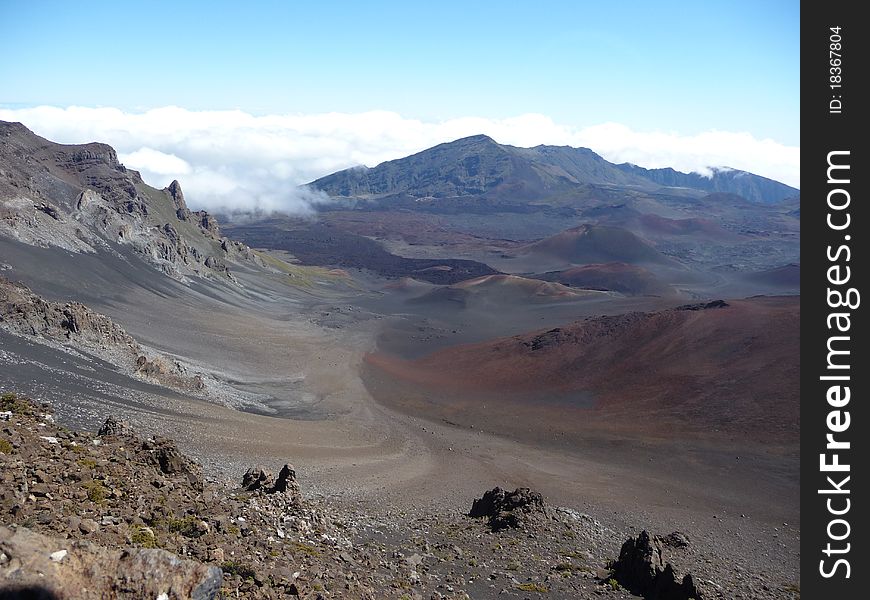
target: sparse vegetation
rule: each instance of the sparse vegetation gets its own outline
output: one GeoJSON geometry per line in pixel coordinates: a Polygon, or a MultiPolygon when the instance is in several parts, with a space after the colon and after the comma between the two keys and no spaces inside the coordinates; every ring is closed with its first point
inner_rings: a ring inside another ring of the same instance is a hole
{"type": "Polygon", "coordinates": [[[204,533],[199,526],[199,519],[193,516],[189,515],[181,518],[172,518],[168,520],[167,525],[170,532],[177,533],[190,538],[198,537],[204,533]]]}
{"type": "Polygon", "coordinates": [[[95,481],[90,481],[83,484],[87,491],[87,495],[88,499],[96,504],[101,505],[105,504],[106,499],[108,495],[108,490],[101,481],[93,480],[95,481]]]}
{"type": "Polygon", "coordinates": [[[26,398],[22,397],[17,394],[9,392],[0,394],[0,411],[10,411],[14,414],[28,415],[33,414],[33,408],[26,398]]]}
{"type": "Polygon", "coordinates": [[[549,593],[549,588],[541,584],[534,582],[529,582],[517,585],[517,588],[523,591],[543,593],[549,593]]]}
{"type": "Polygon", "coordinates": [[[133,525],[131,528],[131,543],[144,548],[153,548],[157,547],[157,541],[155,535],[151,529],[140,525],[133,525]]]}
{"type": "Polygon", "coordinates": [[[294,552],[299,553],[306,554],[313,557],[321,556],[321,552],[314,547],[310,545],[300,542],[291,542],[290,545],[294,552]]]}
{"type": "Polygon", "coordinates": [[[237,576],[244,580],[254,578],[256,574],[254,570],[249,564],[243,563],[236,561],[230,560],[222,563],[221,568],[223,572],[230,575],[237,576]]]}

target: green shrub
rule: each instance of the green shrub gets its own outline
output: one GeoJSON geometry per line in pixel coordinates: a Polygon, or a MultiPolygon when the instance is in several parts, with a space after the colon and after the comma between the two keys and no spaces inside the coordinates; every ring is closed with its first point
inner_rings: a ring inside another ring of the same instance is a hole
{"type": "Polygon", "coordinates": [[[10,411],[16,414],[28,415],[33,413],[33,408],[27,399],[9,391],[4,393],[0,394],[0,411],[10,411]]]}
{"type": "Polygon", "coordinates": [[[0,442],[0,454],[11,454],[13,450],[13,446],[8,440],[2,439],[0,442]]]}
{"type": "Polygon", "coordinates": [[[157,544],[156,536],[151,529],[140,525],[132,525],[131,542],[135,545],[145,548],[155,548],[157,544]]]}
{"type": "Polygon", "coordinates": [[[255,571],[250,565],[230,560],[221,564],[221,568],[223,572],[232,575],[241,577],[243,579],[253,579],[255,575],[255,571]]]}
{"type": "Polygon", "coordinates": [[[186,537],[192,538],[201,536],[204,533],[198,526],[199,519],[190,515],[179,519],[173,518],[168,520],[168,529],[172,532],[178,533],[186,537]]]}
{"type": "Polygon", "coordinates": [[[87,490],[87,498],[96,504],[101,505],[105,503],[108,493],[108,489],[100,481],[94,481],[86,482],[84,486],[87,490]]]}
{"type": "Polygon", "coordinates": [[[310,556],[316,557],[321,556],[321,552],[314,547],[310,545],[299,542],[291,542],[290,544],[294,551],[300,553],[306,554],[310,556]]]}
{"type": "Polygon", "coordinates": [[[543,593],[549,592],[549,588],[535,582],[530,582],[528,583],[524,583],[517,586],[519,590],[525,591],[543,593]]]}

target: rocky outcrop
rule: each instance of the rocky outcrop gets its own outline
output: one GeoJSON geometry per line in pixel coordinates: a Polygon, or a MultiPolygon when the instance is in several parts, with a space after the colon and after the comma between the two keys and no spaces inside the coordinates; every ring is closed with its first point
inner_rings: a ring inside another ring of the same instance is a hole
{"type": "Polygon", "coordinates": [[[614,563],[612,577],[623,586],[635,594],[643,596],[647,600],[686,600],[693,599],[700,600],[702,596],[691,574],[687,572],[681,579],[677,574],[675,568],[667,559],[665,546],[688,544],[688,540],[683,535],[676,532],[664,538],[652,537],[645,530],[636,538],[629,538],[622,546],[618,560],[614,563]]]}
{"type": "Polygon", "coordinates": [[[198,465],[183,455],[172,440],[160,437],[155,437],[142,443],[142,449],[149,453],[149,461],[165,475],[174,476],[183,476],[193,489],[199,490],[203,489],[203,480],[201,470],[198,465]]]}
{"type": "Polygon", "coordinates": [[[202,231],[214,239],[220,239],[220,228],[217,219],[204,210],[200,210],[192,213],[198,220],[198,223],[202,231]]]}
{"type": "Polygon", "coordinates": [[[256,467],[248,469],[244,475],[242,481],[242,488],[247,491],[260,491],[266,494],[273,494],[277,493],[286,494],[293,496],[298,496],[299,492],[299,488],[296,478],[296,473],[294,467],[288,463],[283,466],[279,474],[277,479],[268,471],[261,467],[256,467]]]}
{"type": "MultiPolygon", "coordinates": [[[[11,413],[0,429],[0,524],[0,592],[0,599],[7,590],[48,592],[60,598],[212,598],[222,586],[224,597],[257,599],[285,597],[320,598],[330,588],[329,596],[372,600],[393,595],[374,594],[365,580],[367,554],[349,541],[345,527],[299,497],[294,468],[286,464],[262,493],[238,492],[202,479],[199,465],[184,455],[172,441],[158,436],[142,440],[132,428],[119,428],[117,419],[107,419],[99,438],[85,432],[75,432],[53,423],[49,407],[12,394],[0,394],[0,411],[11,413]]],[[[385,593],[390,583],[382,581],[378,588],[385,593]]]]}
{"type": "MultiPolygon", "coordinates": [[[[236,283],[225,260],[244,262],[251,260],[248,249],[231,253],[219,251],[215,242],[220,242],[220,228],[216,218],[204,211],[190,212],[178,180],[161,190],[146,185],[137,172],[126,168],[119,162],[115,150],[105,144],[59,145],[38,137],[21,125],[0,122],[0,234],[27,244],[43,247],[59,247],[72,252],[123,254],[130,249],[151,265],[174,279],[184,282],[195,276],[236,283]],[[205,262],[211,256],[214,269],[205,262]]],[[[252,261],[256,266],[263,268],[262,262],[252,261]]]]}
{"type": "Polygon", "coordinates": [[[99,430],[97,435],[100,437],[125,435],[129,433],[127,424],[113,416],[109,416],[99,430]]]}
{"type": "Polygon", "coordinates": [[[223,575],[220,568],[181,558],[164,550],[139,548],[111,549],[86,541],[76,541],[50,537],[33,532],[25,527],[0,525],[0,587],[3,593],[20,593],[22,598],[28,593],[42,592],[44,598],[56,597],[71,600],[98,598],[138,599],[145,598],[188,598],[192,600],[210,600],[217,597],[223,582],[223,575]]]}
{"type": "Polygon", "coordinates": [[[191,213],[186,204],[183,192],[181,188],[180,184],[177,180],[173,180],[171,184],[163,190],[171,197],[175,209],[177,218],[182,221],[186,221],[190,219],[191,213]]]}
{"type": "Polygon", "coordinates": [[[487,517],[490,527],[495,531],[508,528],[521,528],[531,515],[544,514],[544,506],[543,497],[539,493],[532,491],[528,488],[518,488],[511,493],[497,487],[484,493],[482,497],[474,501],[468,516],[475,517],[487,517]]]}
{"type": "Polygon", "coordinates": [[[136,352],[139,347],[135,340],[122,328],[107,317],[93,311],[84,305],[77,302],[60,303],[48,301],[35,294],[23,284],[11,282],[7,278],[0,277],[0,326],[15,333],[44,337],[57,340],[69,340],[73,338],[93,344],[118,346],[130,352],[136,352]]]}
{"type": "Polygon", "coordinates": [[[201,392],[207,389],[203,374],[190,374],[178,361],[172,361],[157,353],[144,348],[119,325],[109,318],[78,302],[54,302],[46,300],[23,285],[0,276],[0,328],[17,335],[33,337],[49,345],[62,345],[89,352],[116,365],[131,374],[148,379],[170,388],[187,392],[201,392]]]}
{"type": "Polygon", "coordinates": [[[676,308],[675,310],[684,311],[694,311],[726,308],[730,306],[728,303],[721,299],[719,300],[714,300],[709,302],[695,303],[683,305],[676,308]]]}

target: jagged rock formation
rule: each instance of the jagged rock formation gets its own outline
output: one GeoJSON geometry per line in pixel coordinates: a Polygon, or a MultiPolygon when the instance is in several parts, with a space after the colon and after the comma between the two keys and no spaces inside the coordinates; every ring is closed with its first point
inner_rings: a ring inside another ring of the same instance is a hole
{"type": "Polygon", "coordinates": [[[19,123],[0,122],[0,234],[27,244],[44,247],[59,247],[72,252],[100,252],[121,253],[128,249],[168,275],[181,281],[197,276],[234,281],[227,261],[263,268],[263,264],[249,248],[222,246],[219,226],[216,219],[205,211],[190,211],[179,182],[175,181],[161,191],[144,183],[138,172],[126,168],[119,162],[115,150],[105,144],[61,145],[40,138],[19,123]]]}
{"type": "Polygon", "coordinates": [[[688,545],[686,538],[677,532],[670,534],[667,538],[651,537],[645,529],[637,538],[629,538],[623,545],[618,559],[613,567],[613,578],[633,593],[642,596],[647,600],[701,600],[703,597],[690,573],[686,573],[682,578],[678,576],[673,565],[667,559],[665,547],[669,545],[678,547],[688,545]]]}
{"type": "Polygon", "coordinates": [[[47,301],[22,284],[11,282],[0,275],[0,326],[14,333],[65,341],[74,339],[80,343],[101,346],[116,346],[132,353],[140,352],[139,344],[122,328],[107,317],[91,310],[79,302],[60,303],[47,301]]]}
{"type": "Polygon", "coordinates": [[[544,506],[543,497],[539,493],[532,491],[528,488],[518,488],[511,493],[497,487],[484,493],[482,497],[474,501],[468,516],[475,517],[487,517],[489,524],[493,531],[509,528],[520,528],[531,515],[544,513],[544,506]]]}
{"type": "Polygon", "coordinates": [[[274,494],[276,493],[287,494],[298,498],[299,490],[294,467],[288,463],[283,466],[279,474],[277,479],[268,471],[261,467],[251,468],[244,475],[242,481],[242,488],[247,491],[259,491],[265,494],[274,494]]]}
{"type": "Polygon", "coordinates": [[[165,190],[169,195],[176,210],[176,215],[179,220],[184,221],[190,220],[191,212],[187,206],[184,197],[180,184],[177,180],[173,180],[172,182],[165,190]]]}
{"type": "Polygon", "coordinates": [[[128,426],[122,421],[113,416],[109,416],[99,430],[97,435],[100,437],[107,436],[114,436],[123,435],[128,432],[128,426]]]}

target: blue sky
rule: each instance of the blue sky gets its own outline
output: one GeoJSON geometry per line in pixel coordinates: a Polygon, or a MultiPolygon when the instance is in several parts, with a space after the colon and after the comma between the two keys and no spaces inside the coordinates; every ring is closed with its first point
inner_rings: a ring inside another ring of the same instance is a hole
{"type": "Polygon", "coordinates": [[[732,166],[799,186],[799,1],[687,1],[385,2],[137,2],[0,0],[0,119],[22,121],[39,134],[61,142],[105,141],[115,146],[126,161],[156,185],[168,177],[183,176],[192,183],[192,199],[216,194],[218,180],[236,196],[276,196],[251,189],[257,177],[300,183],[353,164],[372,165],[466,135],[486,133],[503,143],[528,146],[544,143],[588,146],[612,161],[701,171],[708,166],[732,166]],[[257,153],[270,158],[253,162],[257,153]]]}
{"type": "Polygon", "coordinates": [[[270,113],[390,110],[412,118],[441,119],[472,115],[500,118],[530,112],[546,114],[557,121],[580,126],[613,120],[636,128],[653,128],[692,133],[709,129],[748,132],[789,144],[799,144],[799,3],[795,1],[647,2],[319,2],[44,2],[2,0],[0,104],[112,106],[134,110],[174,104],[192,109],[239,108],[257,114],[270,113]]]}

